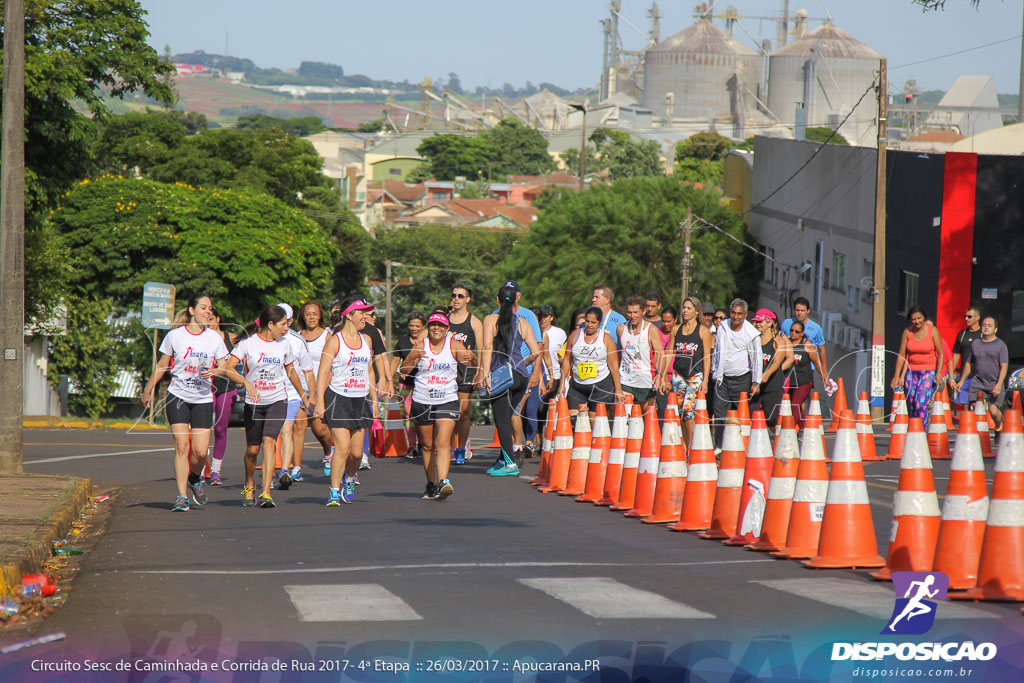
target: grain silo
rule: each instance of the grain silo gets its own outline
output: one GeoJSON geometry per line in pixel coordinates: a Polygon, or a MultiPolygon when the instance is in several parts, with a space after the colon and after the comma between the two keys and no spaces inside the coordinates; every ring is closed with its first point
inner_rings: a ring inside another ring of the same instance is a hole
{"type": "Polygon", "coordinates": [[[650,48],[645,53],[643,106],[652,111],[655,119],[670,125],[674,118],[705,119],[713,117],[732,121],[744,119],[757,105],[751,93],[756,93],[762,67],[762,55],[735,39],[708,19],[704,19],[650,48]]]}
{"type": "Polygon", "coordinates": [[[784,125],[794,125],[797,118],[797,107],[803,103],[805,125],[835,128],[856,105],[856,110],[838,132],[853,145],[875,146],[877,103],[875,90],[866,93],[876,79],[882,56],[830,22],[826,24],[773,53],[769,59],[768,108],[784,125]]]}

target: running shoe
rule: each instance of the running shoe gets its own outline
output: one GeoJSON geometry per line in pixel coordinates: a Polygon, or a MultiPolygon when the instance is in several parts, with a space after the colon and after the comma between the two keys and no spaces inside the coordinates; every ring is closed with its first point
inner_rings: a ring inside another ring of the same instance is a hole
{"type": "Polygon", "coordinates": [[[494,465],[493,465],[487,470],[487,474],[491,474],[494,472],[499,471],[505,468],[507,464],[508,464],[503,456],[499,455],[494,465]]]}
{"type": "Polygon", "coordinates": [[[329,497],[326,506],[331,507],[335,507],[340,506],[340,494],[339,489],[330,488],[329,493],[329,497]]]}
{"type": "Polygon", "coordinates": [[[474,454],[472,449],[469,444],[469,441],[467,441],[467,446],[465,450],[465,458],[467,461],[472,459],[474,454]]]}
{"type": "Polygon", "coordinates": [[[258,498],[259,507],[264,508],[272,508],[276,506],[272,498],[269,494],[265,493],[261,493],[258,498]]]}
{"type": "Polygon", "coordinates": [[[189,488],[194,503],[198,508],[204,505],[208,502],[208,498],[204,488],[204,484],[201,479],[193,484],[189,484],[189,488]]]}
{"type": "Polygon", "coordinates": [[[534,453],[534,444],[531,442],[527,442],[521,450],[522,456],[523,457],[528,459],[533,457],[534,453]]]}
{"type": "Polygon", "coordinates": [[[325,475],[329,477],[331,470],[331,464],[335,450],[336,449],[332,446],[329,453],[324,455],[322,460],[323,470],[325,475]]]}
{"type": "Polygon", "coordinates": [[[220,473],[216,471],[212,471],[210,476],[209,483],[210,486],[218,486],[222,485],[222,478],[220,473]]]}
{"type": "Polygon", "coordinates": [[[187,497],[182,495],[178,495],[175,500],[174,505],[172,509],[174,511],[182,512],[190,510],[190,505],[187,497]]]}
{"type": "Polygon", "coordinates": [[[518,465],[514,463],[509,463],[504,465],[501,469],[493,471],[488,471],[488,475],[496,477],[501,476],[518,476],[520,472],[518,465]]]}
{"type": "Polygon", "coordinates": [[[291,478],[293,482],[302,482],[303,478],[302,471],[300,466],[294,466],[290,473],[291,478]]]}
{"type": "Polygon", "coordinates": [[[361,485],[361,483],[359,480],[358,476],[358,472],[354,475],[353,476],[353,480],[355,485],[361,485]]]}
{"type": "Polygon", "coordinates": [[[465,464],[466,460],[465,453],[465,449],[459,448],[454,450],[454,465],[461,465],[465,464]]]}
{"type": "Polygon", "coordinates": [[[255,506],[256,504],[254,493],[254,488],[247,487],[243,487],[241,494],[243,497],[243,506],[255,506]]]}
{"type": "Polygon", "coordinates": [[[437,489],[436,500],[444,500],[454,493],[454,489],[448,478],[446,478],[440,482],[440,487],[437,489]]]}
{"type": "Polygon", "coordinates": [[[411,446],[407,452],[404,457],[407,459],[414,459],[421,456],[421,449],[419,445],[415,446],[411,446]]]}
{"type": "Polygon", "coordinates": [[[432,482],[427,482],[423,495],[421,497],[422,500],[430,500],[434,498],[436,494],[436,485],[432,482]]]}
{"type": "Polygon", "coordinates": [[[363,452],[362,456],[358,470],[368,470],[372,469],[370,464],[368,454],[363,452]]]}
{"type": "Polygon", "coordinates": [[[355,489],[355,479],[350,479],[344,474],[340,493],[342,502],[347,504],[353,502],[355,489]]]}
{"type": "Polygon", "coordinates": [[[290,473],[286,470],[282,470],[279,474],[274,477],[273,487],[282,490],[286,490],[290,488],[292,481],[290,473]]]}

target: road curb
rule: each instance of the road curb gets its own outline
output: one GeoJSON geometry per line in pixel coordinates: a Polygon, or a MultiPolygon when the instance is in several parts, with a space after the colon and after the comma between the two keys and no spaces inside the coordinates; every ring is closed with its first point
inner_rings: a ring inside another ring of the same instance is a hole
{"type": "Polygon", "coordinates": [[[73,485],[73,489],[58,509],[53,512],[44,524],[37,528],[23,555],[18,558],[0,565],[0,597],[6,597],[20,591],[22,574],[41,573],[44,562],[51,557],[51,549],[53,542],[65,538],[71,531],[73,522],[77,521],[92,497],[92,483],[90,479],[77,479],[73,485]]]}
{"type": "Polygon", "coordinates": [[[55,428],[70,429],[130,429],[144,431],[168,430],[167,425],[150,425],[146,422],[138,423],[124,421],[111,423],[93,422],[78,420],[68,420],[54,421],[25,419],[22,425],[24,429],[51,429],[55,428]]]}

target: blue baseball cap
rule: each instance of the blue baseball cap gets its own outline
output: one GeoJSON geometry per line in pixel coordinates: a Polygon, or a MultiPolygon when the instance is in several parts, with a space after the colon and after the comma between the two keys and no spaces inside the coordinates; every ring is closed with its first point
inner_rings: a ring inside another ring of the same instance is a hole
{"type": "Polygon", "coordinates": [[[517,293],[521,293],[521,288],[517,281],[513,280],[509,280],[504,282],[503,286],[508,287],[512,287],[517,293]]]}

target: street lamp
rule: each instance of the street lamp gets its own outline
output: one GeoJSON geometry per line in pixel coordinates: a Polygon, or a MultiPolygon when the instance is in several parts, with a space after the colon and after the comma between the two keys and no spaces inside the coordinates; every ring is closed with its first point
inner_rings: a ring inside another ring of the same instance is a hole
{"type": "Polygon", "coordinates": [[[570,103],[569,107],[582,113],[582,127],[581,140],[580,163],[579,189],[583,192],[585,179],[586,143],[586,112],[587,114],[586,102],[579,104],[574,104],[570,103]]]}

